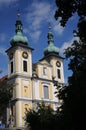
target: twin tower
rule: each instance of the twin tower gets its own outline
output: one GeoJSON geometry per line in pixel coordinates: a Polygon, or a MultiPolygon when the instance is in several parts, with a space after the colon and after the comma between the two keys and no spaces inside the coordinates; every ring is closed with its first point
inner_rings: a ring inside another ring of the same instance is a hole
{"type": "Polygon", "coordinates": [[[16,22],[15,26],[16,28],[15,30],[16,34],[11,38],[10,43],[11,46],[10,47],[6,52],[8,56],[8,82],[11,83],[13,92],[12,100],[11,98],[10,104],[7,109],[7,123],[8,125],[12,125],[14,127],[24,127],[25,125],[24,116],[25,118],[25,110],[30,108],[33,109],[37,109],[37,103],[41,103],[44,102],[45,104],[49,104],[55,111],[58,108],[61,103],[56,96],[55,93],[57,91],[53,81],[53,78],[55,78],[54,80],[61,84],[65,83],[64,82],[63,63],[63,59],[59,54],[59,48],[54,45],[53,35],[50,29],[47,36],[48,40],[48,45],[44,50],[44,57],[34,64],[32,62],[32,52],[34,49],[30,47],[29,46],[27,37],[23,35],[22,23],[21,20],[18,19],[16,22]]]}

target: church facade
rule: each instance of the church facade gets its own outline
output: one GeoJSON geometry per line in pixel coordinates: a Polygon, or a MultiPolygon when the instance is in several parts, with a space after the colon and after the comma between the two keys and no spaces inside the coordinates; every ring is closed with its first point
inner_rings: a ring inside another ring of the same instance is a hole
{"type": "Polygon", "coordinates": [[[53,81],[63,84],[64,82],[63,60],[63,59],[59,54],[59,48],[54,45],[53,35],[50,29],[47,36],[48,40],[48,45],[44,50],[44,57],[41,59],[36,63],[32,63],[32,53],[34,49],[30,47],[29,46],[27,37],[23,35],[22,23],[21,20],[18,19],[16,22],[15,27],[16,25],[16,34],[11,38],[10,43],[10,47],[6,52],[8,56],[8,82],[12,84],[13,84],[13,95],[9,106],[7,110],[7,123],[8,125],[11,118],[12,116],[12,122],[14,127],[24,127],[25,123],[24,119],[25,115],[25,110],[30,108],[31,109],[36,109],[37,107],[37,103],[41,103],[43,102],[50,105],[55,111],[59,106],[61,103],[57,97],[56,97],[55,93],[57,90],[55,85],[53,81]]]}

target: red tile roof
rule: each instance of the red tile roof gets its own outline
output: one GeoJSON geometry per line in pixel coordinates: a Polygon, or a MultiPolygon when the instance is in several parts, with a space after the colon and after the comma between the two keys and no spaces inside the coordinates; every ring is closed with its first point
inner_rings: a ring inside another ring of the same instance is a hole
{"type": "Polygon", "coordinates": [[[8,75],[3,76],[1,79],[0,77],[0,81],[3,81],[7,79],[8,75]]]}

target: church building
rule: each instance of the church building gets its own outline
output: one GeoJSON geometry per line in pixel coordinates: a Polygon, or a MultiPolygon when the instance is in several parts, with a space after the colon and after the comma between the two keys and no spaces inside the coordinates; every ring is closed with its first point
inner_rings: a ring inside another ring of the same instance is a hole
{"type": "Polygon", "coordinates": [[[63,84],[64,82],[64,74],[63,63],[63,59],[59,54],[59,48],[54,45],[54,41],[52,32],[50,28],[47,35],[48,40],[48,44],[46,48],[44,48],[44,56],[36,63],[32,63],[32,52],[35,50],[29,46],[28,43],[28,39],[27,37],[23,35],[23,27],[22,23],[20,19],[17,19],[16,22],[15,27],[16,27],[15,31],[15,35],[11,38],[10,43],[10,48],[6,50],[6,52],[8,56],[8,82],[12,84],[13,86],[13,95],[8,108],[7,109],[7,123],[8,125],[11,117],[12,117],[13,128],[14,127],[24,127],[25,125],[25,119],[24,121],[25,114],[25,110],[30,108],[31,109],[36,109],[37,107],[37,103],[40,103],[45,102],[43,103],[48,104],[55,110],[58,108],[61,103],[57,97],[56,98],[55,92],[57,91],[54,81],[60,83],[58,84],[63,84]]]}

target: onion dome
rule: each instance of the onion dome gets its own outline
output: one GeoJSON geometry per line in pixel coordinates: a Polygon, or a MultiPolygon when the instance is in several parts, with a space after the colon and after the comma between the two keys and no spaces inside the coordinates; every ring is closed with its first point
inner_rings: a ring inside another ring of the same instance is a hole
{"type": "MultiPolygon", "coordinates": [[[[26,36],[23,36],[23,32],[21,19],[20,21],[19,18],[16,22],[15,27],[16,25],[16,31],[15,29],[16,34],[11,38],[10,43],[12,45],[15,43],[21,43],[27,45],[28,44],[28,40],[26,36]]],[[[20,15],[19,13],[18,16],[20,15]]]]}
{"type": "Polygon", "coordinates": [[[57,54],[59,54],[59,48],[54,45],[53,35],[51,31],[50,32],[51,27],[49,27],[49,30],[47,38],[48,38],[48,48],[47,46],[44,50],[44,54],[45,56],[52,53],[57,54]]]}

